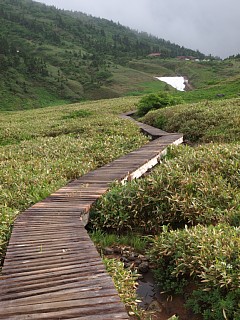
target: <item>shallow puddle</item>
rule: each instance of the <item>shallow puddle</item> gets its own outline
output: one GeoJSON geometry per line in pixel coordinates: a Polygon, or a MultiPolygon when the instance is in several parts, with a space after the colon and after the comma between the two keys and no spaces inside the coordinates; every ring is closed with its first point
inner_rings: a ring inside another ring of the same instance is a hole
{"type": "Polygon", "coordinates": [[[149,311],[154,311],[155,316],[156,317],[152,319],[164,320],[168,320],[171,316],[175,315],[179,317],[179,320],[202,320],[202,318],[193,314],[188,310],[184,306],[185,301],[181,295],[175,295],[170,297],[166,294],[161,294],[160,291],[154,282],[153,274],[151,271],[143,275],[143,279],[139,280],[139,284],[137,290],[137,294],[142,301],[139,305],[142,308],[149,311]]]}

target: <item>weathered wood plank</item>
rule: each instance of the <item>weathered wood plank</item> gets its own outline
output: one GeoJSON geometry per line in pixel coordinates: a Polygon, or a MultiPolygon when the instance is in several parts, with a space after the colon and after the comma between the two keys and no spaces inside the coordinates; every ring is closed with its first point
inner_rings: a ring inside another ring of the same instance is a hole
{"type": "Polygon", "coordinates": [[[112,286],[106,281],[106,276],[102,275],[102,277],[91,279],[85,279],[82,282],[81,279],[76,278],[71,281],[66,282],[60,281],[48,287],[44,286],[40,288],[34,288],[33,286],[29,287],[26,287],[24,291],[20,290],[19,292],[14,286],[6,288],[6,293],[2,300],[10,301],[15,299],[38,296],[39,295],[49,293],[47,294],[56,293],[77,288],[80,291],[86,292],[87,291],[92,291],[102,289],[112,289],[112,286]]]}
{"type": "MultiPolygon", "coordinates": [[[[0,319],[9,319],[5,317],[9,317],[12,315],[27,315],[36,314],[41,315],[47,312],[48,316],[48,319],[52,319],[51,315],[61,317],[60,320],[64,315],[74,315],[81,314],[85,315],[90,314],[94,315],[94,314],[99,312],[103,313],[107,311],[107,310],[111,310],[118,305],[120,301],[118,296],[109,296],[105,297],[96,297],[89,299],[67,300],[63,302],[59,302],[43,303],[21,306],[8,307],[4,306],[5,307],[0,306],[0,319]]],[[[40,316],[39,319],[43,319],[40,316]]]]}
{"type": "Polygon", "coordinates": [[[119,306],[121,304],[117,303],[108,303],[106,306],[104,303],[101,305],[95,305],[94,308],[91,306],[70,308],[64,309],[60,309],[56,311],[52,311],[37,313],[39,312],[31,313],[23,314],[19,312],[8,315],[8,319],[0,315],[0,319],[17,320],[40,320],[49,319],[53,320],[66,319],[78,319],[82,320],[84,319],[89,320],[102,319],[104,320],[109,319],[113,320],[118,319],[124,320],[129,319],[124,309],[119,306]],[[95,311],[93,314],[93,309],[95,311]]]}

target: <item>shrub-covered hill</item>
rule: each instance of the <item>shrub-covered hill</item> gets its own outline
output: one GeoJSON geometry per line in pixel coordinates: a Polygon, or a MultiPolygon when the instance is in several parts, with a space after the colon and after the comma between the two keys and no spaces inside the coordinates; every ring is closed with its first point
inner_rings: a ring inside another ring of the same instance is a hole
{"type": "Polygon", "coordinates": [[[136,99],[123,98],[112,100],[104,100],[96,102],[77,104],[16,112],[1,112],[0,117],[1,124],[0,133],[0,259],[1,260],[14,218],[21,211],[39,201],[71,180],[107,163],[114,159],[139,147],[147,141],[134,124],[119,118],[117,114],[131,110],[136,99]]]}
{"type": "Polygon", "coordinates": [[[117,184],[96,203],[91,212],[91,227],[102,232],[108,232],[116,234],[130,233],[143,235],[152,240],[148,252],[151,261],[154,267],[155,278],[161,291],[167,292],[171,295],[175,293],[181,293],[184,297],[188,307],[195,313],[200,315],[200,319],[209,320],[240,320],[240,254],[240,146],[239,139],[240,117],[239,98],[225,101],[205,102],[189,105],[178,105],[150,112],[143,118],[150,123],[171,132],[178,130],[184,133],[198,145],[194,147],[184,146],[171,148],[163,162],[144,178],[128,182],[124,185],[117,184]]]}
{"type": "Polygon", "coordinates": [[[78,101],[82,99],[105,98],[120,96],[118,92],[109,88],[109,80],[115,68],[121,65],[126,65],[131,59],[146,57],[149,53],[161,51],[165,56],[174,57],[178,55],[190,55],[203,58],[203,54],[179,46],[158,38],[150,36],[145,33],[139,33],[121,25],[105,19],[95,18],[81,13],[65,11],[29,0],[2,0],[0,10],[0,73],[1,109],[28,108],[35,106],[43,106],[69,101],[78,101]]]}
{"type": "MultiPolygon", "coordinates": [[[[212,87],[216,88],[217,92],[215,93],[220,93],[224,88],[220,85],[224,85],[229,81],[235,82],[238,87],[238,94],[239,92],[239,77],[240,59],[212,60],[206,59],[198,61],[190,61],[175,59],[149,59],[145,58],[145,59],[136,60],[132,60],[128,65],[131,69],[138,70],[139,72],[148,73],[157,76],[175,76],[179,75],[184,76],[188,79],[190,84],[194,89],[199,88],[205,88],[212,87]]],[[[230,84],[234,86],[234,83],[230,84]]]]}
{"type": "Polygon", "coordinates": [[[152,111],[151,111],[142,118],[142,121],[146,123],[170,132],[179,132],[183,133],[185,138],[193,142],[223,142],[240,141],[240,98],[230,99],[218,101],[206,101],[193,104],[183,104],[152,111]]]}

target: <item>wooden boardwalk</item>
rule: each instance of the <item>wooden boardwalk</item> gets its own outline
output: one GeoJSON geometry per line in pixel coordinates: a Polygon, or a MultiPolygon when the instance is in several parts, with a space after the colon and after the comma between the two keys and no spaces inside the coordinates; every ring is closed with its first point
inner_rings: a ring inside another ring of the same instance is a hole
{"type": "Polygon", "coordinates": [[[166,152],[166,147],[171,144],[178,144],[182,142],[182,135],[163,133],[160,129],[158,138],[139,149],[81,177],[54,193],[44,200],[34,205],[20,215],[15,222],[5,259],[0,280],[0,319],[18,320],[29,319],[65,319],[98,320],[129,319],[124,307],[120,300],[110,277],[107,273],[96,249],[89,237],[84,227],[88,220],[88,213],[91,206],[109,187],[114,180],[122,181],[139,176],[158,162],[161,155],[166,152]]]}

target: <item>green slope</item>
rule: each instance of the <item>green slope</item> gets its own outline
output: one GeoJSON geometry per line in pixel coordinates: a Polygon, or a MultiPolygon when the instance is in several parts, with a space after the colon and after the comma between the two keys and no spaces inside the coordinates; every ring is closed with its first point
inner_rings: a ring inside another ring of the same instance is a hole
{"type": "Polygon", "coordinates": [[[201,53],[181,47],[164,40],[131,30],[123,26],[104,19],[94,18],[81,13],[73,13],[28,0],[1,0],[0,21],[1,26],[0,37],[0,69],[1,79],[0,83],[1,101],[1,109],[9,110],[13,109],[38,107],[61,102],[71,102],[89,99],[115,97],[121,95],[111,84],[114,80],[114,70],[120,66],[127,66],[132,59],[142,59],[152,52],[161,51],[165,56],[174,57],[180,54],[188,54],[203,57],[201,53]]]}

